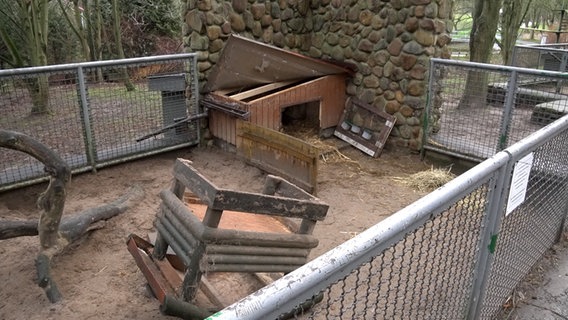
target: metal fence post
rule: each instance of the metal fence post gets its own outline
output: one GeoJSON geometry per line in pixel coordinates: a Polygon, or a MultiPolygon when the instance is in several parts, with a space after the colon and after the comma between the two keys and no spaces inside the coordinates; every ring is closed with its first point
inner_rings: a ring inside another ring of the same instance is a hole
{"type": "Polygon", "coordinates": [[[514,107],[515,99],[517,90],[518,74],[516,70],[512,70],[510,76],[507,86],[507,92],[505,98],[504,105],[504,109],[502,118],[498,144],[496,152],[503,150],[507,147],[508,137],[510,129],[512,116],[512,111],[514,107]]]}
{"type": "Polygon", "coordinates": [[[88,92],[87,93],[84,71],[82,66],[78,66],[77,69],[78,87],[79,101],[80,111],[84,133],[84,140],[85,144],[86,152],[87,163],[91,166],[93,172],[96,172],[96,151],[94,141],[94,136],[91,125],[90,118],[90,110],[87,96],[88,92]]]}
{"type": "Polygon", "coordinates": [[[485,295],[487,282],[490,274],[493,258],[498,239],[498,235],[502,216],[502,209],[507,198],[505,193],[508,189],[510,181],[510,174],[513,166],[513,162],[510,154],[508,164],[499,169],[494,185],[495,187],[488,195],[489,198],[487,206],[486,221],[480,235],[479,249],[475,267],[467,318],[473,320],[479,319],[480,313],[483,306],[483,300],[485,295]]]}
{"type": "Polygon", "coordinates": [[[433,84],[435,77],[434,68],[435,70],[435,61],[431,60],[430,59],[429,79],[428,83],[427,98],[426,105],[424,109],[422,129],[423,130],[421,146],[421,159],[424,160],[426,151],[424,147],[427,143],[429,134],[430,126],[430,110],[432,107],[432,98],[433,84]]]}
{"type": "Polygon", "coordinates": [[[514,46],[513,49],[512,55],[511,66],[513,66],[517,67],[518,56],[519,54],[520,48],[518,46],[514,46]]]}
{"type": "MultiPolygon", "coordinates": [[[[560,64],[559,69],[558,71],[563,73],[566,72],[566,68],[568,64],[568,53],[564,52],[563,54],[562,52],[562,56],[560,64]]],[[[561,90],[563,86],[564,81],[562,80],[558,80],[556,87],[556,91],[554,91],[558,94],[561,90]]]]}

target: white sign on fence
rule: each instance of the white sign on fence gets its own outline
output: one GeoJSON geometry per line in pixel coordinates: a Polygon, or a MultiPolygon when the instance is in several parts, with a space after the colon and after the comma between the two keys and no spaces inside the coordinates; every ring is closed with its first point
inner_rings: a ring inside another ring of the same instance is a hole
{"type": "Polygon", "coordinates": [[[534,153],[531,153],[519,160],[515,165],[512,178],[506,211],[506,215],[510,214],[517,207],[524,202],[530,173],[531,171],[534,157],[534,153]]]}

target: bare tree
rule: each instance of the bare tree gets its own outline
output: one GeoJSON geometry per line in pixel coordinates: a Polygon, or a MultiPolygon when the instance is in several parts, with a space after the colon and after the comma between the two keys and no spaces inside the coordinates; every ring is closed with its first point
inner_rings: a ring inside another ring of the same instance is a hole
{"type": "MultiPolygon", "coordinates": [[[[120,25],[120,11],[119,7],[118,0],[112,0],[112,7],[114,28],[115,40],[116,42],[118,57],[124,60],[125,56],[122,44],[121,30],[120,25]]],[[[124,67],[120,69],[121,76],[127,90],[128,91],[134,91],[135,87],[132,83],[129,76],[127,71],[124,67]]]]}
{"type": "MultiPolygon", "coordinates": [[[[503,0],[474,0],[473,21],[469,44],[470,54],[470,61],[474,62],[489,63],[492,53],[499,21],[499,12],[503,0]]],[[[480,107],[485,105],[486,97],[487,96],[488,74],[481,71],[472,70],[468,72],[465,88],[465,91],[460,101],[459,108],[475,107],[480,107]]]]}
{"type": "MultiPolygon", "coordinates": [[[[47,65],[48,30],[49,8],[49,0],[19,0],[15,1],[0,1],[0,18],[4,20],[0,25],[0,37],[7,49],[8,53],[11,59],[3,61],[14,67],[39,66],[43,66],[47,65]]],[[[49,113],[49,86],[47,74],[40,74],[35,77],[27,78],[25,83],[32,98],[33,105],[31,111],[32,114],[49,113]]]]}
{"type": "Polygon", "coordinates": [[[503,64],[508,65],[512,65],[512,53],[518,37],[521,25],[527,14],[533,0],[503,0],[502,14],[501,19],[501,41],[498,41],[501,51],[501,55],[503,59],[503,64]]]}

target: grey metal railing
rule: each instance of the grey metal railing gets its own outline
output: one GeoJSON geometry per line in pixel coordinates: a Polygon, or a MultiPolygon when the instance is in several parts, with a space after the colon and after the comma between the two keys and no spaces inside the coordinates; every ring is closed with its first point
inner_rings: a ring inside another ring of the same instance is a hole
{"type": "Polygon", "coordinates": [[[568,54],[568,44],[564,43],[558,44],[526,45],[518,45],[514,47],[513,54],[512,65],[517,67],[548,70],[553,71],[566,71],[568,54]]]}
{"type": "Polygon", "coordinates": [[[278,319],[285,315],[305,319],[490,319],[499,313],[502,305],[532,266],[556,240],[563,228],[567,207],[568,117],[563,117],[479,164],[445,185],[346,242],[253,294],[222,310],[208,319],[278,319]],[[322,301],[309,308],[304,302],[316,299],[322,301]]]}
{"type": "Polygon", "coordinates": [[[429,85],[429,95],[424,132],[423,149],[435,151],[470,160],[480,161],[509,146],[553,121],[568,113],[568,89],[563,84],[568,77],[568,73],[449,60],[431,59],[431,69],[429,85]]]}
{"type": "MultiPolygon", "coordinates": [[[[196,54],[177,54],[160,56],[4,70],[0,70],[0,128],[25,133],[54,149],[70,165],[74,172],[86,171],[160,152],[197,144],[199,140],[199,128],[196,120],[204,115],[198,108],[198,82],[197,59],[196,54]],[[46,112],[34,113],[34,108],[45,107],[46,112]],[[38,88],[42,85],[46,87],[44,92],[38,88]]],[[[41,163],[24,153],[2,148],[0,152],[0,191],[43,181],[46,177],[41,163]]]]}

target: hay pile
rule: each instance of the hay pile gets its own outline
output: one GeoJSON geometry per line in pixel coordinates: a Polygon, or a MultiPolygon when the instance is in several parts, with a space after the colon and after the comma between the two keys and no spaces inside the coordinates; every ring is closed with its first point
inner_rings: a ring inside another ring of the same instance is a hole
{"type": "Polygon", "coordinates": [[[323,162],[343,162],[356,163],[358,162],[351,159],[340,151],[334,143],[329,139],[326,141],[321,139],[318,135],[318,130],[311,127],[295,126],[292,128],[288,128],[283,132],[285,133],[299,139],[304,141],[312,145],[320,150],[320,157],[323,162]]]}
{"type": "Polygon", "coordinates": [[[429,192],[434,190],[442,186],[456,177],[454,174],[450,172],[451,167],[450,169],[435,168],[431,167],[431,169],[413,174],[408,177],[399,177],[393,178],[397,181],[401,182],[406,185],[413,189],[423,192],[429,192]]]}

